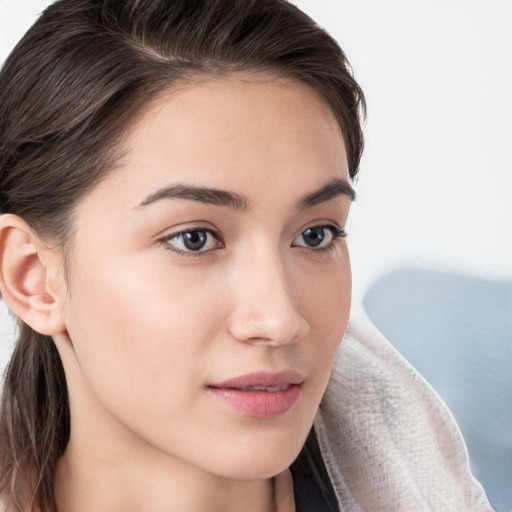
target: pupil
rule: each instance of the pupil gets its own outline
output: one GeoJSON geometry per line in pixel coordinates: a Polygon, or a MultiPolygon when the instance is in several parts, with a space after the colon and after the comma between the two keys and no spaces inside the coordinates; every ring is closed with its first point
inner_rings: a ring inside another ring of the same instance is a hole
{"type": "Polygon", "coordinates": [[[194,231],[190,232],[184,233],[183,238],[185,247],[190,250],[198,250],[204,247],[206,243],[207,239],[206,233],[201,231],[194,231]]]}
{"type": "Polygon", "coordinates": [[[303,234],[303,239],[305,243],[309,246],[314,247],[320,245],[324,239],[324,232],[323,228],[308,228],[303,234]]]}

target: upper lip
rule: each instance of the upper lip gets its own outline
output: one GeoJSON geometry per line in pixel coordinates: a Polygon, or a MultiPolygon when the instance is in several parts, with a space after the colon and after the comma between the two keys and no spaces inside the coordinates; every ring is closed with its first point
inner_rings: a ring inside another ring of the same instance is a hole
{"type": "Polygon", "coordinates": [[[295,385],[301,384],[304,380],[303,376],[296,372],[291,370],[287,370],[274,373],[266,372],[256,372],[236,377],[220,382],[210,384],[209,387],[220,388],[242,388],[250,386],[259,386],[270,387],[288,384],[295,385]]]}

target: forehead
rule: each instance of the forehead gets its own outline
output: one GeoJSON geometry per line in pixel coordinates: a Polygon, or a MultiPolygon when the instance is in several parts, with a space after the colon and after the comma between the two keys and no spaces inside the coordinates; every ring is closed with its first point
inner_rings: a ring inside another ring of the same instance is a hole
{"type": "Polygon", "coordinates": [[[153,188],[165,186],[173,181],[238,191],[243,194],[260,189],[288,190],[290,183],[304,183],[304,188],[310,189],[332,178],[348,179],[348,165],[343,137],[336,119],[323,99],[309,86],[299,81],[238,76],[223,79],[209,80],[168,91],[150,104],[127,133],[124,141],[123,156],[114,173],[97,188],[103,188],[108,197],[115,188],[117,197],[126,192],[134,205],[153,188]]]}

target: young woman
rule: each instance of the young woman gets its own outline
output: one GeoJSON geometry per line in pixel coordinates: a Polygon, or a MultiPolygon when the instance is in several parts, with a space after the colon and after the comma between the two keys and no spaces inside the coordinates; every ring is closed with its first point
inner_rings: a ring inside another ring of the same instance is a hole
{"type": "Polygon", "coordinates": [[[0,291],[20,321],[20,336],[5,378],[0,424],[0,493],[5,511],[181,511],[490,510],[484,494],[469,472],[463,442],[447,411],[418,376],[372,328],[353,326],[346,335],[350,306],[350,269],[345,229],[363,144],[360,120],[365,100],[338,45],[297,8],[282,0],[61,0],[48,8],[11,54],[0,75],[0,291]]]}

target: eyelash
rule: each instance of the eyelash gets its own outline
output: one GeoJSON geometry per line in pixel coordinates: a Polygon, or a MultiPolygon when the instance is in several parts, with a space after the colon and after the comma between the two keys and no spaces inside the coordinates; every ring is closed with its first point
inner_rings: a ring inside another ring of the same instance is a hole
{"type": "MultiPolygon", "coordinates": [[[[213,237],[220,244],[222,249],[224,245],[220,238],[220,232],[210,228],[198,227],[191,227],[165,236],[156,241],[163,245],[168,250],[172,251],[179,256],[188,257],[198,257],[207,255],[214,249],[202,250],[181,250],[175,247],[171,246],[170,241],[188,233],[207,233],[213,237]]],[[[308,230],[315,229],[321,229],[330,231],[332,238],[326,246],[317,248],[313,246],[304,246],[292,245],[292,247],[299,247],[303,249],[309,249],[315,252],[333,251],[336,247],[336,243],[339,239],[346,238],[347,234],[345,230],[335,225],[329,224],[324,225],[313,225],[305,228],[294,240],[299,237],[304,235],[308,230]]]]}

